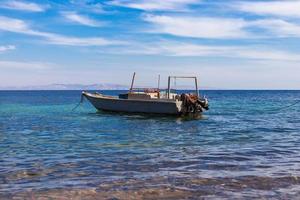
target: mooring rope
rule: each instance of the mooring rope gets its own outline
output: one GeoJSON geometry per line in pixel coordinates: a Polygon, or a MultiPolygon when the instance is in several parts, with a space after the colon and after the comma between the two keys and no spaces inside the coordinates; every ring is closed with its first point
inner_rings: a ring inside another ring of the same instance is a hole
{"type": "Polygon", "coordinates": [[[81,98],[79,102],[72,110],[72,112],[76,110],[83,102],[84,100],[84,96],[82,95],[81,94],[81,98]]]}

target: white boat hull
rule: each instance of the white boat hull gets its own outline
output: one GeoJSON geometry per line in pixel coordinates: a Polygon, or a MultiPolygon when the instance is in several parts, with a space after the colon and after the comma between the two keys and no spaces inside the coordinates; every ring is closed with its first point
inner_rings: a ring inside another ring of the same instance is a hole
{"type": "Polygon", "coordinates": [[[106,111],[125,112],[138,113],[142,113],[165,114],[170,114],[174,115],[181,114],[181,108],[182,102],[177,100],[157,99],[146,100],[136,99],[122,99],[115,97],[107,96],[99,94],[92,94],[87,92],[83,92],[82,95],[86,97],[89,101],[96,109],[106,111]]]}

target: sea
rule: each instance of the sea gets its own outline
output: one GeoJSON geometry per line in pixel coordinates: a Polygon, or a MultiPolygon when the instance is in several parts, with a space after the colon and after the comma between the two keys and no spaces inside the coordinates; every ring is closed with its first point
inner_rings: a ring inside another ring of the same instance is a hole
{"type": "MultiPolygon", "coordinates": [[[[206,90],[199,92],[209,99],[210,109],[200,116],[194,117],[115,113],[97,111],[88,101],[84,101],[80,106],[72,110],[80,100],[81,91],[0,91],[0,199],[254,199],[300,199],[300,102],[300,91],[257,91],[237,90],[231,91],[206,90]]],[[[117,95],[122,91],[97,91],[109,95],[117,95]]]]}

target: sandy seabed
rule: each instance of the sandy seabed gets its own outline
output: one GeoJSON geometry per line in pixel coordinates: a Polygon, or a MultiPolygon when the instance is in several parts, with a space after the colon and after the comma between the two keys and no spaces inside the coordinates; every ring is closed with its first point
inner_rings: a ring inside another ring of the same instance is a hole
{"type": "Polygon", "coordinates": [[[43,190],[30,190],[13,194],[0,194],[0,199],[13,199],[17,200],[21,199],[40,200],[58,199],[63,200],[71,199],[75,200],[84,199],[91,200],[104,199],[115,200],[130,199],[134,200],[143,199],[206,199],[251,199],[255,198],[264,199],[293,199],[300,198],[300,177],[289,176],[283,177],[267,177],[245,176],[244,177],[230,178],[173,178],[157,177],[152,179],[142,180],[133,179],[116,181],[102,184],[93,188],[63,188],[43,190]]]}

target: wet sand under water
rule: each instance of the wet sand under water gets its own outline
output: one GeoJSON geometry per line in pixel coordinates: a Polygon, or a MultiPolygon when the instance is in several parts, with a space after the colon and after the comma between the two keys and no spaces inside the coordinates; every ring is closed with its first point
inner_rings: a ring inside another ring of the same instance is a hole
{"type": "Polygon", "coordinates": [[[172,178],[158,177],[144,180],[130,179],[104,183],[94,188],[83,189],[79,188],[75,189],[67,189],[33,190],[19,193],[2,195],[0,193],[0,199],[36,199],[40,200],[57,199],[63,200],[68,199],[115,199],[186,199],[229,199],[250,199],[254,198],[267,199],[288,199],[295,198],[300,196],[300,177],[287,176],[274,178],[268,177],[244,176],[245,177],[229,178],[222,178],[218,179],[214,178],[172,178]]]}

